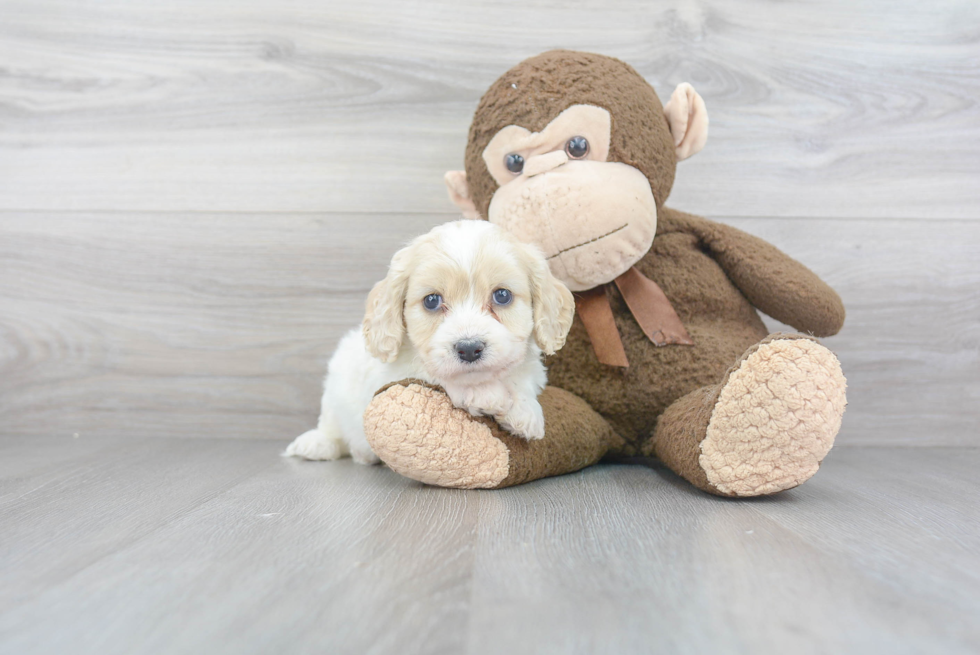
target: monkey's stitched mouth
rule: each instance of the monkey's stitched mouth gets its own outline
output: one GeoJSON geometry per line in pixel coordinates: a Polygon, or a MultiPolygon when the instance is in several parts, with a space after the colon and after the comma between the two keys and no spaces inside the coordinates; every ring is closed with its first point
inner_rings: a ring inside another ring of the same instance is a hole
{"type": "Polygon", "coordinates": [[[591,239],[587,241],[564,249],[546,258],[549,260],[559,256],[564,253],[577,248],[588,245],[602,239],[612,235],[624,229],[630,225],[626,223],[621,226],[610,231],[604,234],[591,239]]]}

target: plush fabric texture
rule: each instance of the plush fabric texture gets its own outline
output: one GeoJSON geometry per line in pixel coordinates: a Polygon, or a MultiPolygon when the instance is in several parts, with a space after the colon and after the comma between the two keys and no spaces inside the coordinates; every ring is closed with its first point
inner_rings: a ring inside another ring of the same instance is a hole
{"type": "Polygon", "coordinates": [[[659,416],[675,401],[700,387],[717,385],[721,376],[747,349],[764,339],[768,333],[754,306],[734,281],[758,290],[768,285],[768,295],[759,302],[769,307],[769,314],[802,332],[822,336],[835,333],[843,323],[844,311],[839,297],[811,271],[766,242],[731,227],[666,208],[661,211],[657,234],[650,252],[635,267],[660,286],[696,345],[656,347],[644,334],[615,285],[606,287],[613,313],[629,363],[629,368],[615,368],[599,363],[581,319],[577,315],[562,351],[547,359],[549,383],[578,395],[611,423],[630,445],[624,455],[638,454],[642,442],[651,436],[659,416]]]}
{"type": "Polygon", "coordinates": [[[700,464],[701,444],[705,437],[714,407],[722,387],[719,385],[697,389],[680,398],[669,406],[661,416],[655,429],[654,437],[641,443],[640,454],[659,458],[669,468],[699,489],[718,495],[722,495],[717,488],[712,485],[700,464]]]}
{"type": "MultiPolygon", "coordinates": [[[[675,345],[694,345],[690,337],[666,296],[656,283],[643,276],[634,266],[625,273],[615,278],[614,283],[635,320],[648,339],[656,346],[675,345]]],[[[615,322],[605,285],[596,288],[576,294],[576,312],[585,328],[597,360],[603,365],[625,367],[629,365],[615,322]]]]}
{"type": "Polygon", "coordinates": [[[653,89],[633,68],[618,60],[594,54],[562,50],[555,50],[527,59],[495,81],[481,99],[471,126],[465,156],[465,165],[470,194],[480,214],[486,218],[490,201],[498,186],[488,172],[482,157],[484,150],[499,130],[510,125],[518,125],[532,132],[538,132],[563,111],[576,104],[589,104],[609,110],[612,116],[609,160],[625,163],[638,169],[648,177],[658,207],[665,201],[673,184],[676,161],[675,148],[660,101],[653,89]]]}
{"type": "Polygon", "coordinates": [[[364,418],[367,439],[372,448],[390,468],[403,475],[431,485],[469,489],[498,487],[508,475],[510,459],[506,445],[499,437],[503,433],[492,419],[471,417],[465,410],[456,408],[441,389],[418,380],[408,380],[388,385],[381,390],[365,412],[364,418]],[[418,462],[426,462],[425,470],[419,470],[418,462]]]}
{"type": "Polygon", "coordinates": [[[833,444],[846,405],[845,392],[846,384],[838,360],[830,351],[812,339],[771,338],[751,349],[723,384],[700,448],[699,462],[710,484],[722,494],[737,496],[763,495],[794,487],[812,476],[833,444]]]}
{"type": "MultiPolygon", "coordinates": [[[[835,356],[812,338],[833,335],[842,327],[845,315],[840,297],[811,271],[766,242],[734,228],[661,206],[672,187],[677,154],[662,108],[651,87],[629,66],[612,58],[557,50],[529,59],[503,75],[485,94],[475,114],[466,153],[468,192],[484,218],[496,185],[480,156],[495,132],[513,123],[535,132],[572,104],[591,104],[610,110],[612,139],[608,160],[633,165],[648,178],[656,200],[657,228],[653,245],[634,267],[660,288],[695,345],[655,345],[638,324],[611,276],[602,282],[629,367],[608,366],[599,362],[581,318],[577,314],[563,349],[547,359],[550,385],[539,398],[546,417],[545,439],[531,444],[502,433],[490,422],[463,414],[456,423],[436,390],[409,385],[377,395],[366,419],[369,441],[381,459],[406,476],[443,485],[499,487],[576,470],[604,456],[655,455],[699,489],[723,496],[750,496],[771,493],[800,484],[813,475],[836,436],[845,405],[845,381],[835,356]],[[768,335],[757,309],[805,334],[768,335]]],[[[590,318],[610,322],[607,311],[594,307],[590,318]]]]}
{"type": "Polygon", "coordinates": [[[550,166],[559,165],[569,160],[568,155],[561,148],[568,134],[575,134],[588,139],[590,158],[606,162],[611,134],[611,116],[608,110],[591,105],[573,105],[559,114],[540,132],[533,132],[521,126],[515,125],[508,126],[496,134],[481,155],[488,171],[500,185],[514,180],[514,175],[505,166],[505,156],[513,152],[522,151],[526,154],[523,175],[534,175],[550,166]],[[558,164],[545,164],[548,158],[560,160],[558,164]]]}
{"type": "Polygon", "coordinates": [[[604,285],[591,290],[575,294],[576,308],[576,317],[585,329],[597,360],[604,365],[619,367],[627,367],[629,363],[617,329],[615,320],[604,285]]]}
{"type": "Polygon", "coordinates": [[[625,273],[617,277],[614,282],[636,321],[651,342],[658,346],[673,344],[694,345],[687,332],[666,296],[656,283],[646,278],[635,268],[632,268],[625,273]]]}
{"type": "Polygon", "coordinates": [[[706,108],[703,100],[689,83],[681,83],[674,91],[670,99],[664,106],[664,112],[674,138],[674,142],[678,161],[684,160],[701,150],[706,143],[708,131],[708,120],[706,108]]]}
{"type": "Polygon", "coordinates": [[[561,389],[547,386],[539,398],[544,412],[547,433],[545,440],[527,441],[505,433],[500,438],[507,446],[510,453],[510,471],[500,486],[514,485],[544,477],[576,471],[597,462],[611,450],[622,448],[623,439],[614,432],[607,422],[581,399],[561,389]]]}
{"type": "MultiPolygon", "coordinates": [[[[657,206],[647,178],[636,169],[618,162],[570,161],[560,165],[564,153],[552,161],[556,169],[546,169],[547,173],[530,176],[526,173],[498,190],[489,206],[488,220],[523,241],[536,244],[548,260],[552,273],[572,291],[584,291],[605,283],[625,272],[647,253],[656,235],[657,206]],[[603,248],[589,247],[601,241],[603,248]]],[[[532,157],[524,165],[530,169],[540,157],[532,157]]]]}
{"type": "Polygon", "coordinates": [[[735,496],[763,495],[797,486],[813,475],[833,444],[846,405],[845,394],[846,384],[837,357],[813,338],[797,334],[773,334],[748,349],[717,385],[699,388],[671,404],[658,422],[654,439],[644,442],[641,454],[657,456],[673,470],[699,488],[718,495],[735,496]]]}
{"type": "Polygon", "coordinates": [[[545,413],[545,421],[554,435],[550,439],[528,441],[505,432],[492,419],[475,417],[454,406],[441,388],[418,380],[404,380],[383,386],[365,414],[365,426],[370,446],[389,467],[402,474],[432,485],[459,488],[502,488],[542,477],[575,471],[598,462],[613,446],[621,446],[621,441],[604,420],[580,399],[560,389],[547,387],[539,398],[545,413]]]}

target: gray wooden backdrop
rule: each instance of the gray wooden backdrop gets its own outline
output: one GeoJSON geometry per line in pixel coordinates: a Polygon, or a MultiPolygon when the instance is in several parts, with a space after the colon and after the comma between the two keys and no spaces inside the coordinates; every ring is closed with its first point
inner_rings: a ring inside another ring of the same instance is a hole
{"type": "Polygon", "coordinates": [[[557,46],[606,53],[631,62],[664,96],[680,81],[692,82],[707,102],[712,130],[706,150],[681,165],[669,205],[735,225],[768,239],[818,272],[841,293],[850,312],[843,333],[825,342],[839,354],[849,381],[849,406],[839,443],[857,445],[976,445],[980,400],[980,7],[974,0],[773,2],[763,1],[454,1],[138,0],[0,0],[0,429],[5,434],[260,438],[289,438],[314,424],[325,361],[342,332],[359,321],[364,296],[399,243],[455,215],[440,181],[445,170],[461,167],[467,127],[479,96],[495,77],[523,58],[557,46]]]}

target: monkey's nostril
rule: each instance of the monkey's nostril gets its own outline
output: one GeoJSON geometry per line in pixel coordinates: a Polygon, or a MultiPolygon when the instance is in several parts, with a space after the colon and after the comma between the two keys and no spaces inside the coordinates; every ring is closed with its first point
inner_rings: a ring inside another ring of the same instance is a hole
{"type": "Polygon", "coordinates": [[[477,340],[463,340],[456,343],[454,347],[457,353],[458,358],[463,361],[472,363],[480,358],[485,347],[484,342],[477,340]]]}

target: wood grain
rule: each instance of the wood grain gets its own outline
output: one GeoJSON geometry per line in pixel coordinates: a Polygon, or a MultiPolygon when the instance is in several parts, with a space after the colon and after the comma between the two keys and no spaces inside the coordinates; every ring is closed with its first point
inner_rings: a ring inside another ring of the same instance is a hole
{"type": "Polygon", "coordinates": [[[946,625],[941,617],[976,615],[977,561],[970,551],[979,540],[961,534],[962,525],[975,525],[978,514],[971,502],[978,490],[967,467],[949,464],[961,453],[975,466],[978,451],[924,450],[920,461],[911,449],[835,450],[816,477],[801,488],[766,499],[726,502],[690,491],[689,485],[659,467],[653,472],[637,466],[590,469],[576,476],[514,489],[511,494],[485,494],[474,582],[471,651],[481,653],[662,652],[681,653],[732,652],[887,652],[924,653],[936,648],[964,652],[980,641],[980,632],[969,622],[953,620],[946,625]],[[959,496],[947,496],[930,482],[947,474],[959,496]],[[928,528],[915,518],[927,513],[928,528]],[[909,475],[923,481],[910,487],[909,475]]]}
{"type": "Polygon", "coordinates": [[[19,514],[0,513],[0,527],[30,525],[34,530],[3,531],[14,552],[30,551],[34,560],[0,570],[0,609],[0,650],[15,652],[93,652],[315,653],[331,643],[351,653],[461,653],[465,635],[452,627],[466,625],[477,512],[477,496],[418,485],[383,468],[354,465],[349,459],[329,468],[277,457],[282,445],[271,441],[164,440],[162,453],[155,442],[136,438],[126,442],[126,453],[59,484],[60,500],[36,492],[23,497],[19,514]],[[224,468],[250,473],[214,499],[175,512],[156,485],[216,486],[224,468]],[[75,535],[74,547],[58,556],[58,544],[47,542],[49,525],[67,513],[75,519],[57,529],[75,535]],[[123,522],[106,527],[105,512],[131,508],[138,498],[144,502],[123,522]],[[115,497],[113,489],[133,489],[129,499],[115,497]],[[74,563],[88,558],[86,570],[74,571],[74,563]],[[38,630],[55,616],[56,630],[38,630]],[[201,475],[202,469],[215,468],[215,475],[201,475]],[[67,567],[74,575],[56,578],[67,567]],[[46,620],[37,610],[49,607],[46,620]]]}
{"type": "Polygon", "coordinates": [[[409,238],[441,220],[430,216],[286,216],[163,214],[50,215],[0,215],[0,281],[2,366],[0,418],[7,433],[55,434],[117,434],[286,438],[306,429],[315,419],[327,357],[341,334],[360,323],[367,289],[384,275],[390,255],[409,238]]]}
{"type": "Polygon", "coordinates": [[[0,613],[32,598],[38,589],[67,580],[89,565],[150,534],[167,522],[213,497],[257,471],[275,463],[275,450],[257,441],[234,444],[234,458],[223,457],[228,448],[215,448],[214,443],[185,440],[151,440],[136,438],[113,440],[95,439],[98,449],[91,453],[79,447],[72,437],[34,440],[35,450],[63,460],[65,451],[76,454],[67,462],[28,472],[13,485],[6,479],[0,503],[0,519],[4,534],[0,554],[0,577],[5,581],[0,613]]]}
{"type": "MultiPolygon", "coordinates": [[[[805,653],[973,653],[980,645],[976,618],[980,613],[980,488],[975,477],[980,450],[949,448],[839,448],[806,486],[772,497],[738,501],[708,497],[657,465],[599,465],[575,474],[497,491],[460,491],[424,487],[381,467],[362,467],[350,461],[312,463],[278,459],[274,441],[135,439],[111,441],[98,459],[83,451],[62,466],[62,476],[29,472],[17,503],[0,507],[1,560],[0,581],[0,651],[15,653],[317,653],[626,653],[784,652],[805,653]]],[[[37,451],[58,456],[64,441],[47,437],[36,442],[37,451]]]]}
{"type": "Polygon", "coordinates": [[[681,209],[713,216],[790,216],[856,218],[978,218],[980,153],[979,5],[969,0],[790,3],[675,0],[655,3],[616,0],[592,6],[542,1],[392,3],[388,0],[347,3],[190,1],[77,3],[64,0],[3,0],[0,4],[0,209],[51,210],[442,212],[451,209],[441,182],[443,171],[460,167],[468,123],[482,91],[502,72],[525,57],[557,46],[601,52],[630,61],[666,98],[677,82],[692,81],[706,100],[713,124],[707,149],[681,166],[671,203],[681,209]]]}
{"type": "MultiPolygon", "coordinates": [[[[980,418],[980,301],[980,233],[974,222],[843,221],[833,220],[807,222],[796,220],[739,220],[732,223],[775,244],[814,270],[840,293],[848,313],[843,331],[824,342],[839,355],[848,383],[848,406],[841,432],[842,443],[893,445],[980,445],[980,436],[973,427],[980,418]]],[[[770,320],[770,330],[793,330],[770,320]]]]}
{"type": "MultiPolygon", "coordinates": [[[[315,215],[3,213],[0,220],[0,418],[6,434],[45,435],[162,436],[289,439],[315,423],[325,363],[340,335],[360,322],[367,290],[384,275],[389,257],[404,241],[451,216],[338,214],[315,215]]],[[[808,265],[841,293],[849,312],[843,333],[825,342],[838,353],[849,381],[849,404],[840,444],[977,445],[980,389],[980,271],[975,254],[980,248],[980,224],[972,221],[897,221],[728,219],[729,223],[765,238],[808,265]]]]}

